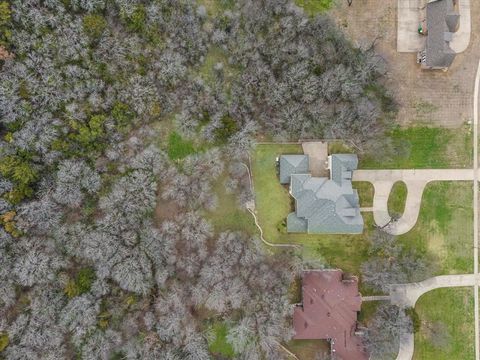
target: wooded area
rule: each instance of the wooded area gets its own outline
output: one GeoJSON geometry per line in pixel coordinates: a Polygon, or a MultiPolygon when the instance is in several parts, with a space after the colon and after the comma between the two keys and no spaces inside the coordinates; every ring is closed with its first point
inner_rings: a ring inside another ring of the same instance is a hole
{"type": "Polygon", "coordinates": [[[0,2],[0,152],[0,352],[6,359],[208,359],[219,354],[210,349],[221,328],[226,349],[237,359],[281,359],[288,355],[279,345],[291,338],[289,286],[302,265],[293,255],[286,252],[269,255],[255,236],[231,230],[216,232],[204,213],[219,206],[213,187],[221,180],[240,208],[252,197],[244,164],[255,138],[262,136],[276,139],[321,138],[348,138],[365,151],[389,126],[394,106],[380,83],[386,64],[369,49],[356,49],[324,14],[310,19],[287,0],[219,0],[215,17],[207,7],[190,0],[16,0],[0,2]]]}

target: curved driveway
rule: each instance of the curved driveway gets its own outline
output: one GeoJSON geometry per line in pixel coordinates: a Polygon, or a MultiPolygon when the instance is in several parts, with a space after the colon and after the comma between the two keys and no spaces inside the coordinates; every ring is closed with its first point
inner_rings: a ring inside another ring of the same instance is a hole
{"type": "Polygon", "coordinates": [[[420,210],[423,191],[427,183],[434,181],[457,181],[468,180],[473,181],[474,177],[474,173],[473,169],[413,169],[408,170],[357,170],[353,172],[353,181],[366,181],[372,183],[374,187],[373,212],[375,223],[389,233],[395,235],[400,235],[405,233],[412,229],[416,223],[420,210]],[[398,181],[403,181],[407,187],[407,196],[403,215],[396,222],[391,222],[391,218],[388,211],[388,200],[393,184],[398,181]]]}
{"type": "MultiPolygon", "coordinates": [[[[390,299],[392,304],[405,308],[406,307],[414,307],[418,299],[424,294],[435,289],[449,287],[465,287],[472,286],[477,287],[480,279],[476,274],[463,274],[461,275],[447,275],[434,277],[417,283],[402,284],[392,285],[390,289],[390,299]]],[[[400,346],[398,355],[396,360],[412,360],[414,353],[414,334],[409,332],[405,332],[400,335],[400,346]]]]}

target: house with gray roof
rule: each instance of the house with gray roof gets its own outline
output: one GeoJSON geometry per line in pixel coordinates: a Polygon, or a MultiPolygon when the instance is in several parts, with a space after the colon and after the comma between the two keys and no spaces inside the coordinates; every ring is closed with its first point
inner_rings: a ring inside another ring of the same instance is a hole
{"type": "Polygon", "coordinates": [[[460,16],[456,8],[456,0],[429,0],[426,6],[426,12],[425,29],[421,32],[427,35],[425,49],[418,53],[417,59],[423,69],[438,69],[447,70],[452,64],[456,54],[450,47],[450,43],[454,32],[458,30],[460,16]]]}
{"type": "Polygon", "coordinates": [[[334,154],[328,157],[328,166],[330,173],[330,178],[322,177],[312,177],[308,169],[309,155],[282,155],[279,160],[280,166],[280,183],[289,185],[289,192],[295,200],[295,212],[290,213],[287,218],[287,232],[323,233],[334,233],[351,234],[362,233],[364,225],[359,206],[359,199],[357,191],[352,188],[352,172],[357,168],[358,162],[357,156],[353,154],[334,154]]]}

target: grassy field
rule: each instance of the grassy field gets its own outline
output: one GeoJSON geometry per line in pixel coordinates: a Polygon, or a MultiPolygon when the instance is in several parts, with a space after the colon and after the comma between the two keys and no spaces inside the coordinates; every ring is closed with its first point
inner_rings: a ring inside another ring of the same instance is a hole
{"type": "Polygon", "coordinates": [[[197,0],[197,3],[204,6],[206,8],[208,15],[213,17],[217,16],[226,10],[232,9],[235,3],[235,0],[197,0]]]}
{"type": "Polygon", "coordinates": [[[420,329],[415,336],[415,347],[414,360],[440,360],[463,359],[474,359],[474,306],[473,289],[467,288],[447,288],[434,290],[422,296],[417,303],[415,308],[421,320],[421,324],[420,329]]]}
{"type": "Polygon", "coordinates": [[[253,234],[257,234],[258,230],[255,225],[253,217],[247,210],[241,208],[237,203],[235,195],[226,193],[224,184],[225,178],[221,177],[214,186],[214,192],[218,198],[218,205],[216,209],[212,211],[205,211],[205,216],[212,224],[216,232],[229,231],[243,231],[253,235],[253,234]]]}
{"type": "Polygon", "coordinates": [[[388,208],[390,216],[403,214],[405,207],[406,198],[407,194],[407,188],[405,182],[399,181],[394,184],[391,190],[388,201],[388,208]]]}
{"type": "MultiPolygon", "coordinates": [[[[278,180],[275,158],[279,155],[301,153],[301,145],[275,145],[258,145],[252,157],[252,166],[256,199],[257,214],[267,240],[276,243],[294,243],[303,245],[303,255],[305,259],[312,259],[322,262],[325,266],[341,268],[346,271],[359,274],[359,267],[368,258],[369,234],[374,230],[372,213],[363,213],[365,224],[364,233],[359,235],[336,235],[288,234],[285,230],[285,217],[295,209],[287,188],[281,185],[278,180]]],[[[437,264],[436,273],[443,274],[471,272],[473,268],[471,250],[473,212],[472,207],[472,188],[469,182],[440,182],[429,184],[424,193],[420,215],[417,224],[412,231],[399,237],[400,242],[416,251],[419,256],[427,257],[437,264]]],[[[360,185],[360,194],[367,199],[360,202],[368,204],[371,194],[367,187],[360,185]]]]}
{"type": "Polygon", "coordinates": [[[429,184],[423,194],[421,211],[416,225],[409,233],[399,236],[399,240],[407,247],[411,247],[420,254],[433,260],[438,266],[436,274],[468,273],[473,271],[472,249],[473,229],[473,208],[472,204],[473,190],[470,182],[435,182],[429,184]]]}
{"type": "Polygon", "coordinates": [[[390,169],[397,168],[462,168],[471,166],[473,153],[472,148],[472,139],[470,127],[465,126],[459,129],[432,128],[424,127],[413,127],[402,129],[396,129],[390,133],[390,138],[397,150],[393,157],[377,160],[370,157],[360,157],[360,163],[359,167],[364,169],[373,168],[386,168],[390,169]]]}
{"type": "Polygon", "coordinates": [[[196,152],[195,148],[192,141],[186,140],[181,137],[177,132],[173,132],[169,135],[168,139],[167,154],[171,160],[179,160],[184,158],[196,152]]]}
{"type": "Polygon", "coordinates": [[[323,13],[330,9],[334,4],[336,0],[295,0],[296,5],[297,5],[303,8],[305,12],[306,13],[312,16],[313,16],[319,13],[323,13]]]}

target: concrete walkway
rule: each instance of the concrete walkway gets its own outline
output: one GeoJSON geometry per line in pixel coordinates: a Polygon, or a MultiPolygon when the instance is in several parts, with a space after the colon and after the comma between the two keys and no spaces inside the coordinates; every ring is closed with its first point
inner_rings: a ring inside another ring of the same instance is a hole
{"type": "Polygon", "coordinates": [[[414,170],[357,170],[353,172],[353,181],[366,181],[372,183],[374,187],[373,212],[375,223],[389,233],[395,235],[401,235],[411,230],[416,224],[420,210],[422,197],[425,186],[430,182],[435,181],[457,181],[468,180],[473,181],[474,177],[474,173],[473,169],[426,169],[414,170]],[[393,223],[388,211],[388,200],[393,184],[398,181],[403,181],[407,187],[407,195],[404,214],[393,223]]]}

